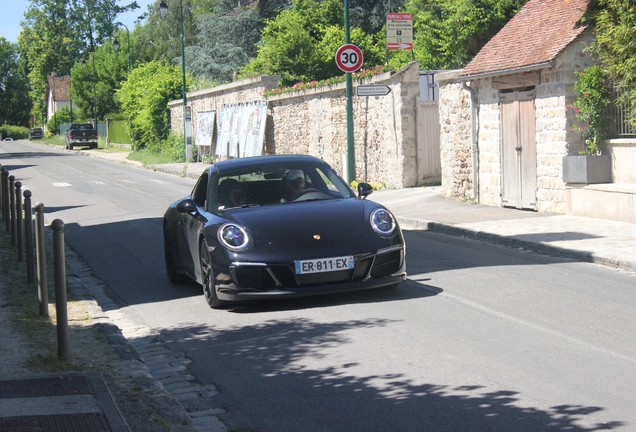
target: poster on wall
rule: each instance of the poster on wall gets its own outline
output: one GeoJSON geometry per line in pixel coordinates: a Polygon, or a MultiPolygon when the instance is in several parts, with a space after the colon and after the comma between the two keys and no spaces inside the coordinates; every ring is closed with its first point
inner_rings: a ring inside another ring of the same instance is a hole
{"type": "Polygon", "coordinates": [[[229,152],[230,144],[230,132],[231,132],[233,109],[229,104],[223,104],[221,110],[219,118],[217,145],[216,146],[215,154],[221,156],[228,156],[229,152]]]}
{"type": "Polygon", "coordinates": [[[218,129],[219,131],[215,153],[218,156],[222,156],[234,158],[256,156],[263,154],[263,149],[265,133],[265,128],[267,116],[267,101],[262,100],[258,101],[244,102],[232,104],[223,104],[220,115],[218,117],[219,124],[218,129]]]}
{"type": "Polygon", "coordinates": [[[267,101],[255,101],[248,107],[249,111],[245,147],[245,156],[259,156],[263,154],[264,135],[267,116],[267,101]]]}
{"type": "Polygon", "coordinates": [[[216,111],[205,111],[197,113],[196,133],[195,137],[196,141],[196,145],[200,147],[206,147],[212,145],[213,134],[214,130],[215,120],[216,111]]]}
{"type": "Polygon", "coordinates": [[[239,157],[239,133],[241,120],[242,106],[241,104],[237,104],[232,107],[232,119],[230,135],[229,151],[228,156],[234,158],[239,157]]]}

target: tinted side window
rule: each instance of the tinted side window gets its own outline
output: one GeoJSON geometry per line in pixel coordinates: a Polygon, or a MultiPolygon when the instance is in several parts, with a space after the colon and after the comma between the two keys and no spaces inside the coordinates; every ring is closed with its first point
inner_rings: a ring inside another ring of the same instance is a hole
{"type": "Polygon", "coordinates": [[[196,205],[200,207],[204,207],[207,195],[208,179],[208,174],[204,173],[199,179],[193,190],[193,199],[196,205]]]}

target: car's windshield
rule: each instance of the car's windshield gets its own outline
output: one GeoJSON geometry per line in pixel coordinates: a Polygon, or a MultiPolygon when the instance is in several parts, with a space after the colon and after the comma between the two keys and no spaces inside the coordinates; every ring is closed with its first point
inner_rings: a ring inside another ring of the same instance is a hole
{"type": "Polygon", "coordinates": [[[216,183],[211,192],[211,198],[217,208],[222,210],[230,208],[294,203],[318,200],[324,200],[350,198],[354,197],[353,192],[335,172],[326,165],[314,165],[300,164],[294,165],[277,166],[265,169],[251,169],[231,172],[218,176],[216,183]]]}

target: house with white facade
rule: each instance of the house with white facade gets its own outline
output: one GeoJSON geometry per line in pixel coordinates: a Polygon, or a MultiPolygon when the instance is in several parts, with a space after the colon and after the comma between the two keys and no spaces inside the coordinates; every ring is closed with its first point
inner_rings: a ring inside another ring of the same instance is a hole
{"type": "MultiPolygon", "coordinates": [[[[53,74],[47,76],[46,91],[47,113],[46,121],[48,122],[54,115],[57,112],[64,107],[70,107],[72,102],[71,93],[71,77],[68,75],[60,76],[53,74]]],[[[75,105],[72,106],[75,110],[75,105]]]]}

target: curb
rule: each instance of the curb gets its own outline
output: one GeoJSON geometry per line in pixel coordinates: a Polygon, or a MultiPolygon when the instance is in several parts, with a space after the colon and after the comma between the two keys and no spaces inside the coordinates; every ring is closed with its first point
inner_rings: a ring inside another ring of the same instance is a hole
{"type": "Polygon", "coordinates": [[[622,261],[597,255],[591,252],[575,250],[547,245],[542,243],[532,242],[516,237],[511,237],[480,231],[476,231],[447,224],[428,220],[406,217],[396,216],[399,224],[422,230],[429,231],[447,235],[451,235],[481,241],[492,243],[514,248],[528,250],[537,253],[552,256],[573,259],[579,261],[619,268],[630,271],[636,271],[636,264],[631,262],[622,261]]]}

